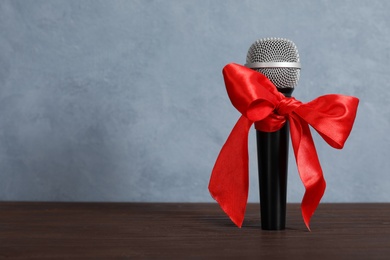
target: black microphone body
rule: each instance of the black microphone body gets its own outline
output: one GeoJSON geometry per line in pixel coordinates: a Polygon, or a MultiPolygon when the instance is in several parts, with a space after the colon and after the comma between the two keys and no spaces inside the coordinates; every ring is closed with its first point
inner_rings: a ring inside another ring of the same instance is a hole
{"type": "MultiPolygon", "coordinates": [[[[286,214],[287,183],[288,171],[289,132],[289,121],[279,130],[274,132],[264,132],[256,130],[257,149],[258,169],[260,193],[261,227],[265,230],[285,230],[286,214]]],[[[291,97],[292,88],[282,92],[287,97],[291,97]]]]}

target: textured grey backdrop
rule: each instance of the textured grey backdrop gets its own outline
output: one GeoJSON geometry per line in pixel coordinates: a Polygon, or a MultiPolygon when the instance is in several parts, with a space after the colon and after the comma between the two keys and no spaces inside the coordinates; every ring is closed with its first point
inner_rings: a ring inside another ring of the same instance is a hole
{"type": "MultiPolygon", "coordinates": [[[[299,48],[303,68],[300,83],[293,94],[297,98],[306,102],[325,93],[338,93],[358,96],[361,101],[354,128],[343,150],[336,150],[328,146],[317,134],[313,134],[328,185],[323,201],[333,202],[390,201],[389,102],[390,18],[390,1],[280,1],[259,0],[247,1],[206,0],[198,1],[13,1],[0,0],[0,200],[93,201],[211,201],[207,188],[210,172],[220,149],[239,115],[230,103],[225,91],[221,71],[224,65],[230,62],[244,63],[247,50],[256,39],[266,37],[284,37],[293,40],[299,48]]],[[[288,201],[300,202],[304,191],[291,153],[290,160],[288,201]]],[[[258,201],[258,190],[255,140],[253,129],[250,136],[250,201],[258,201]]]]}

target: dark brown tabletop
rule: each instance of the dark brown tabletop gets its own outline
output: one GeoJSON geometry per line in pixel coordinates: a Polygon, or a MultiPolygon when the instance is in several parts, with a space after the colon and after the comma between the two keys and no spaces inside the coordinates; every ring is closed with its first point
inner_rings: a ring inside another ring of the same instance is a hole
{"type": "Polygon", "coordinates": [[[183,203],[58,203],[0,202],[0,258],[21,259],[81,259],[110,259],[114,258],[127,259],[227,259],[316,259],[390,259],[390,204],[321,204],[312,219],[310,233],[306,228],[301,217],[300,204],[288,204],[286,230],[280,231],[265,231],[260,228],[259,204],[248,204],[244,226],[240,229],[233,225],[217,204],[183,203]]]}

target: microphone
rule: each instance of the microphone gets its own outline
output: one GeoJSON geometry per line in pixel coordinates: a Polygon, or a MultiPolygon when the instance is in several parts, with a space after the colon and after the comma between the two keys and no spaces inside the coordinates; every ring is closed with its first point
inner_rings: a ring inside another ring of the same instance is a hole
{"type": "MultiPolygon", "coordinates": [[[[275,132],[264,132],[256,130],[257,151],[260,197],[261,226],[263,230],[285,230],[286,213],[287,178],[288,168],[289,132],[289,121],[279,130],[275,132]]],[[[248,51],[245,66],[263,74],[277,87],[278,91],[290,98],[293,91],[298,82],[301,68],[298,51],[296,46],[292,41],[281,38],[267,38],[258,40],[252,44],[248,51]]]]}

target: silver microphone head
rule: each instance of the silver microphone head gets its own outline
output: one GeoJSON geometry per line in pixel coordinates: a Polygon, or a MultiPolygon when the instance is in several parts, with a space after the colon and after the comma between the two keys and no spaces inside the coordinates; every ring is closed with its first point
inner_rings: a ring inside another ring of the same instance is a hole
{"type": "Polygon", "coordinates": [[[292,41],[281,38],[264,38],[266,39],[261,39],[252,44],[248,51],[245,66],[253,69],[263,74],[272,81],[275,86],[280,89],[293,88],[297,85],[300,74],[300,63],[298,51],[296,46],[292,41]]]}

